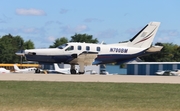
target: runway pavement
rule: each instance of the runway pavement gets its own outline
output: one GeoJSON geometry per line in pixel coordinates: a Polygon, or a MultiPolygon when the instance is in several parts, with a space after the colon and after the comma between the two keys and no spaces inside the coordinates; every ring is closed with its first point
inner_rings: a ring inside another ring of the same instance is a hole
{"type": "Polygon", "coordinates": [[[180,76],[149,76],[143,75],[145,76],[133,75],[91,75],[87,74],[81,75],[71,75],[53,74],[39,74],[27,73],[29,74],[24,73],[20,74],[16,73],[11,73],[9,74],[0,74],[0,81],[52,81],[67,82],[65,81],[72,82],[109,82],[126,83],[167,83],[180,84],[180,76]]]}

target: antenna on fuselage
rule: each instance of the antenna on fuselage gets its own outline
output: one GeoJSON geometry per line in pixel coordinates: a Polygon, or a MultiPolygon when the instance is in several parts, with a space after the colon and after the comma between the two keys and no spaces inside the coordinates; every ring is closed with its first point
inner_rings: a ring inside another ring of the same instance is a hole
{"type": "Polygon", "coordinates": [[[103,41],[100,43],[103,44],[105,42],[103,41]]]}

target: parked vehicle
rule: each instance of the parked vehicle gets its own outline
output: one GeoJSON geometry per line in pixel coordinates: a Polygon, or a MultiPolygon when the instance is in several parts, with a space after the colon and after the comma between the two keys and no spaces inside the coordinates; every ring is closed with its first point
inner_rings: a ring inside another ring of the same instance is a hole
{"type": "Polygon", "coordinates": [[[156,75],[169,76],[176,76],[180,75],[180,70],[178,69],[174,69],[176,70],[158,70],[156,73],[156,75]]]}
{"type": "Polygon", "coordinates": [[[180,70],[178,69],[174,69],[176,70],[173,70],[169,73],[171,74],[169,75],[176,76],[180,75],[180,70]]]}
{"type": "Polygon", "coordinates": [[[109,72],[105,70],[101,70],[100,73],[102,75],[108,75],[109,73],[109,72]]]}
{"type": "Polygon", "coordinates": [[[171,70],[158,70],[156,73],[156,75],[166,76],[170,76],[170,74],[171,70]]]}

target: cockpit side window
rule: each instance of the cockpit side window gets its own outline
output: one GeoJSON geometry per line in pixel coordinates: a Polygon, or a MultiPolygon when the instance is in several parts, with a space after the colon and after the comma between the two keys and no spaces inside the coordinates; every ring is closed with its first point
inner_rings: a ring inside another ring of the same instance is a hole
{"type": "Polygon", "coordinates": [[[70,46],[64,51],[69,51],[74,50],[74,46],[70,46]]]}
{"type": "Polygon", "coordinates": [[[68,47],[68,44],[64,44],[57,47],[60,49],[64,49],[67,45],[68,47]]]}

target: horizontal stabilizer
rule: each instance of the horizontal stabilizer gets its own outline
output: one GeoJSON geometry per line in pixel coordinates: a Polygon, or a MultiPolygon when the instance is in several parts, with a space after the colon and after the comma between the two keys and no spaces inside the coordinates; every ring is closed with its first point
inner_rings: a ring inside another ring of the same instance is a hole
{"type": "Polygon", "coordinates": [[[147,52],[157,52],[162,51],[160,50],[164,47],[162,46],[154,46],[150,47],[150,48],[145,51],[147,52]]]}

